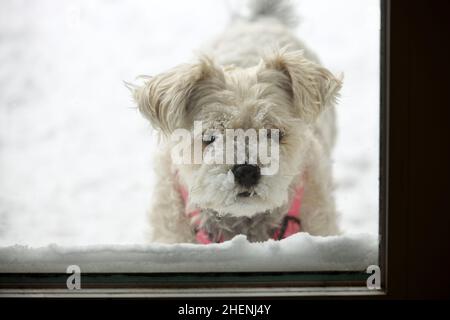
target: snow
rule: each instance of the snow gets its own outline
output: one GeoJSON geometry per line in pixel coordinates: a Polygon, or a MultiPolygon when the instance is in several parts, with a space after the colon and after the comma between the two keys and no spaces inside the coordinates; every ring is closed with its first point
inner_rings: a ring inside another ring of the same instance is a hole
{"type": "Polygon", "coordinates": [[[244,235],[239,235],[224,243],[207,245],[189,244],[165,245],[161,244],[145,245],[100,245],[80,247],[63,247],[54,245],[31,249],[25,246],[14,246],[0,249],[0,272],[65,272],[68,265],[78,265],[82,272],[240,272],[251,271],[255,272],[322,271],[365,271],[367,266],[377,264],[377,241],[376,237],[365,234],[330,237],[313,237],[305,233],[299,233],[280,241],[269,240],[263,243],[249,243],[244,235]]]}
{"type": "Polygon", "coordinates": [[[342,72],[346,75],[338,112],[339,135],[335,154],[336,197],[344,236],[326,239],[302,235],[277,243],[251,244],[238,237],[233,242],[208,248],[183,244],[175,246],[144,246],[143,227],[153,187],[152,154],[158,148],[148,124],[138,113],[122,80],[131,81],[139,74],[155,74],[180,63],[188,61],[202,44],[227,26],[229,13],[221,1],[198,0],[194,1],[169,0],[161,1],[74,0],[62,1],[3,0],[0,4],[0,247],[1,268],[11,258],[25,263],[34,257],[37,264],[68,257],[73,252],[84,251],[78,256],[95,268],[105,258],[130,257],[116,266],[125,269],[135,259],[142,259],[142,268],[183,268],[189,252],[205,257],[205,268],[222,268],[219,262],[230,261],[237,268],[247,268],[237,261],[249,261],[249,267],[269,268],[275,267],[265,260],[263,253],[274,254],[290,268],[319,268],[327,263],[332,267],[360,267],[374,257],[367,258],[377,247],[374,240],[378,232],[379,8],[378,0],[302,0],[298,9],[302,22],[295,32],[318,53],[324,65],[336,73],[342,72]],[[164,252],[174,264],[166,264],[161,260],[164,252]],[[205,256],[214,252],[216,263],[205,256]],[[31,247],[5,247],[18,244],[31,247]],[[94,245],[83,250],[74,248],[94,245]],[[45,247],[53,242],[59,246],[45,247]],[[90,254],[88,248],[99,255],[90,254]]]}

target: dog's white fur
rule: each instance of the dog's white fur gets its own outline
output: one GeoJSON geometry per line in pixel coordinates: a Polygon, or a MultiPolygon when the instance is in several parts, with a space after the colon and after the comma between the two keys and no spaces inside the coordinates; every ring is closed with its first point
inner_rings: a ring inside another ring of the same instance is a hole
{"type": "Polygon", "coordinates": [[[342,82],[318,63],[317,57],[292,35],[288,27],[273,10],[263,10],[264,5],[277,9],[287,5],[284,1],[266,1],[258,1],[253,16],[246,19],[237,19],[209,48],[206,55],[201,57],[195,62],[178,66],[165,73],[146,79],[145,84],[134,89],[134,97],[142,113],[163,136],[162,151],[158,156],[156,162],[157,181],[149,216],[150,226],[150,241],[169,243],[195,242],[195,236],[179,191],[179,183],[189,190],[190,205],[219,214],[250,219],[255,215],[264,212],[271,214],[279,221],[289,206],[293,196],[293,190],[301,184],[304,188],[301,215],[302,230],[313,235],[333,235],[339,233],[333,194],[333,185],[330,156],[336,132],[333,106],[342,82]],[[246,128],[278,128],[284,135],[280,144],[280,171],[272,176],[262,176],[260,182],[251,190],[253,197],[241,198],[236,195],[244,190],[233,179],[229,164],[204,164],[176,165],[172,162],[170,154],[173,145],[167,137],[177,128],[192,129],[194,120],[202,121],[204,129],[246,128]]]}

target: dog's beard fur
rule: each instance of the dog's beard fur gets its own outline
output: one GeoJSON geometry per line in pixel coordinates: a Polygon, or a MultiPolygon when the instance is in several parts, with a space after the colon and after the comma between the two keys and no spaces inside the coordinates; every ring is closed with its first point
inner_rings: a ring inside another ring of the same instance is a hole
{"type": "Polygon", "coordinates": [[[283,134],[280,144],[279,169],[277,174],[262,176],[257,185],[247,190],[237,184],[231,171],[232,164],[180,164],[177,169],[181,182],[187,187],[191,205],[222,215],[251,217],[259,213],[270,212],[287,204],[293,188],[300,183],[310,142],[313,136],[312,125],[321,112],[335,101],[341,82],[323,67],[306,59],[301,51],[289,51],[281,49],[263,58],[258,65],[248,68],[239,68],[231,66],[217,66],[210,58],[202,57],[198,63],[181,65],[164,74],[149,79],[144,86],[136,89],[134,95],[140,110],[154,126],[167,136],[177,128],[193,129],[194,121],[201,121],[204,129],[213,129],[221,131],[225,129],[279,129],[283,134]],[[252,193],[250,197],[237,196],[244,191],[252,193]]]}

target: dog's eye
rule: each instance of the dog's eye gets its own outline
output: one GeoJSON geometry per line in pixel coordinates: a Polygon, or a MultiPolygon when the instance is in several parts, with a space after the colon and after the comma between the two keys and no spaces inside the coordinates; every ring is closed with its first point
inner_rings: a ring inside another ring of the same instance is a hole
{"type": "Polygon", "coordinates": [[[216,138],[215,136],[207,136],[209,137],[204,137],[203,142],[207,145],[208,145],[214,142],[216,138]]]}

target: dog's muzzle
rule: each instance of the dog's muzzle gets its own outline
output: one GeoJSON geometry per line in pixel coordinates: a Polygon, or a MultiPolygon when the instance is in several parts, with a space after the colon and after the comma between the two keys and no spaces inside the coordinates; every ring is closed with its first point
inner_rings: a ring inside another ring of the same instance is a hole
{"type": "Polygon", "coordinates": [[[260,169],[259,166],[252,165],[246,164],[242,164],[240,165],[236,165],[232,168],[232,172],[238,184],[244,187],[249,188],[255,185],[259,182],[261,175],[260,169]]]}

